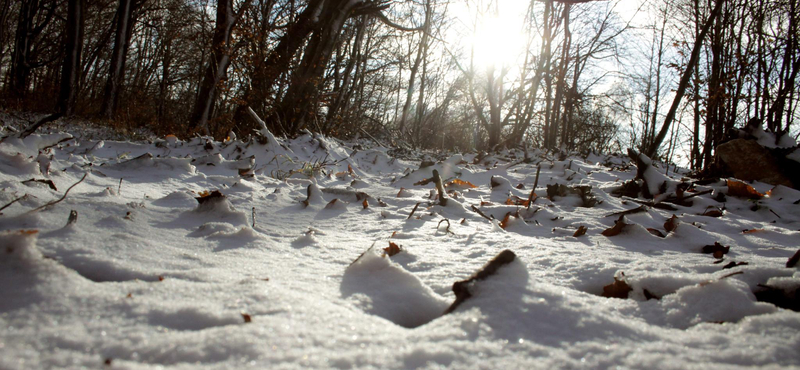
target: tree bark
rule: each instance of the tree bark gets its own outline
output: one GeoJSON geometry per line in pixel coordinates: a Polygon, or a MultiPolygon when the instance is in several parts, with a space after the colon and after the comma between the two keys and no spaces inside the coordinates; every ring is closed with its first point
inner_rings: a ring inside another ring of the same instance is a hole
{"type": "Polygon", "coordinates": [[[62,69],[61,81],[56,111],[66,116],[70,116],[74,114],[79,86],[81,58],[83,41],[84,17],[84,9],[85,5],[84,0],[69,0],[66,29],[66,51],[62,69]]]}
{"type": "Polygon", "coordinates": [[[212,40],[212,52],[191,116],[189,126],[193,129],[198,127],[202,128],[207,135],[211,134],[208,122],[212,115],[214,103],[219,94],[219,85],[227,79],[227,69],[229,65],[232,52],[231,39],[233,28],[245,9],[249,6],[250,0],[245,1],[238,13],[234,12],[233,5],[233,0],[218,0],[217,5],[215,28],[212,40]]]}
{"type": "Polygon", "coordinates": [[[136,0],[119,0],[119,4],[116,15],[116,34],[108,76],[104,91],[105,92],[101,109],[102,116],[107,119],[112,119],[116,113],[119,96],[124,81],[125,65],[131,37],[135,20],[133,15],[136,0]]]}

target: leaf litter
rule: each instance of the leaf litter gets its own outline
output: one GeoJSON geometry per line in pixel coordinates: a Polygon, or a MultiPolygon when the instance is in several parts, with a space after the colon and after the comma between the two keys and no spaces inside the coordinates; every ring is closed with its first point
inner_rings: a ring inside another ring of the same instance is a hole
{"type": "MultiPolygon", "coordinates": [[[[28,186],[21,182],[46,176],[31,164],[29,173],[1,173],[0,241],[4,247],[0,261],[0,319],[6,329],[0,336],[0,368],[53,368],[65,363],[92,368],[113,356],[113,366],[179,368],[190,362],[193,368],[239,367],[243,360],[258,367],[357,368],[412,368],[422,365],[451,367],[520,368],[537,364],[551,368],[599,367],[628,364],[630,350],[642,354],[642,363],[656,363],[666,355],[676,367],[800,365],[800,355],[788,345],[795,337],[784,328],[800,327],[796,296],[800,211],[792,201],[800,198],[799,191],[786,188],[759,197],[773,186],[729,180],[700,184],[681,170],[672,178],[664,176],[662,165],[646,158],[640,178],[630,157],[572,153],[556,156],[532,149],[521,163],[522,151],[442,156],[422,167],[419,160],[392,157],[388,149],[371,147],[368,141],[348,143],[308,134],[273,145],[233,140],[220,144],[204,138],[168,141],[161,144],[75,140],[74,147],[92,148],[93,170],[86,172],[89,154],[54,146],[48,172],[62,184],[82,184],[61,197],[47,186],[28,186]],[[450,191],[442,203],[414,184],[430,178],[435,169],[450,191]],[[315,230],[313,243],[295,243],[306,230],[315,230]],[[714,265],[697,253],[705,248],[722,263],[714,265]],[[192,157],[219,165],[191,165],[192,157]],[[137,204],[134,217],[125,218],[130,204],[137,204]],[[70,331],[68,346],[56,340],[70,331]],[[543,187],[549,189],[547,198],[535,196],[543,187]],[[609,336],[622,345],[608,348],[609,336]],[[103,191],[118,188],[125,177],[125,191],[103,191]],[[252,166],[237,164],[252,156],[252,166]]],[[[3,153],[35,152],[30,143],[7,141],[0,145],[3,153]]]]}

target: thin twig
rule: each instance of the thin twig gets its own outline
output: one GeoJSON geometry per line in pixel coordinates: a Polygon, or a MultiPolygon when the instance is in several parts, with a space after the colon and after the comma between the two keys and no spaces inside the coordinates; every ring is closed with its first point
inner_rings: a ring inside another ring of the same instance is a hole
{"type": "Polygon", "coordinates": [[[411,219],[411,218],[414,214],[418,207],[421,203],[421,202],[416,203],[416,204],[407,218],[407,219],[411,219]]]}
{"type": "Polygon", "coordinates": [[[55,201],[53,201],[41,206],[30,211],[27,213],[32,213],[38,211],[42,209],[58,203],[64,200],[72,189],[79,184],[84,181],[84,180],[88,174],[88,172],[83,175],[83,176],[80,180],[68,188],[64,194],[61,198],[55,201]]]}
{"type": "Polygon", "coordinates": [[[708,194],[714,191],[712,190],[714,189],[710,189],[708,190],[699,192],[692,194],[688,196],[683,197],[683,199],[684,201],[698,196],[708,194]]]}
{"type": "Polygon", "coordinates": [[[637,208],[625,210],[617,212],[612,213],[605,216],[606,217],[626,215],[643,212],[647,210],[647,206],[646,205],[642,205],[638,207],[637,208]]]}
{"type": "Polygon", "coordinates": [[[121,195],[121,186],[123,179],[124,178],[120,178],[120,179],[118,187],[118,191],[117,195],[121,195]]]}
{"type": "Polygon", "coordinates": [[[447,224],[446,233],[453,233],[450,231],[450,227],[451,225],[449,219],[443,218],[445,219],[440,220],[440,221],[437,225],[436,229],[438,230],[442,222],[446,222],[447,224]]]}
{"type": "Polygon", "coordinates": [[[488,220],[492,221],[492,218],[491,218],[485,214],[478,208],[474,205],[472,205],[471,208],[480,215],[488,220]]]}
{"type": "Polygon", "coordinates": [[[26,197],[27,197],[27,193],[26,195],[19,197],[15,199],[9,203],[0,208],[0,212],[1,211],[5,209],[15,203],[26,197]]]}

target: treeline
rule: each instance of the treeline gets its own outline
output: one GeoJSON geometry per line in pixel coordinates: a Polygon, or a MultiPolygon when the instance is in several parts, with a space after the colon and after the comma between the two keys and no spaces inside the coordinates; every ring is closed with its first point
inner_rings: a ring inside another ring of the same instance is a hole
{"type": "Polygon", "coordinates": [[[148,127],[162,134],[210,134],[223,139],[230,131],[247,136],[257,125],[253,112],[276,134],[294,135],[305,129],[345,138],[366,133],[418,148],[487,149],[524,144],[551,149],[610,151],[631,147],[669,159],[683,155],[698,170],[711,163],[714,147],[732,133],[732,129],[757,120],[776,133],[788,133],[797,114],[799,57],[796,0],[762,1],[728,0],[667,0],[644,4],[637,12],[618,12],[631,1],[532,0],[519,27],[527,45],[517,58],[486,64],[475,44],[456,42],[482,30],[479,25],[499,13],[499,0],[464,0],[470,19],[454,18],[456,4],[441,0],[0,0],[0,72],[3,107],[12,110],[52,112],[51,119],[72,115],[102,120],[119,127],[148,127]]]}

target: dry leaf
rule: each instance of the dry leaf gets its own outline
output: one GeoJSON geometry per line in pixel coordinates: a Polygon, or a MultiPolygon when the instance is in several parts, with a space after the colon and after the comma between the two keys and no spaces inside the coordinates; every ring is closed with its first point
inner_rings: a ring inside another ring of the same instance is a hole
{"type": "Polygon", "coordinates": [[[722,267],[723,270],[745,265],[748,265],[748,262],[730,262],[730,263],[722,267]]]}
{"type": "Polygon", "coordinates": [[[603,292],[602,296],[609,298],[616,298],[627,299],[629,293],[633,290],[626,282],[615,277],[614,283],[608,285],[603,287],[603,292]]]}
{"type": "Polygon", "coordinates": [[[353,169],[351,165],[349,163],[348,165],[348,171],[354,178],[355,176],[355,174],[353,169]]]}
{"type": "Polygon", "coordinates": [[[667,236],[659,230],[654,228],[647,228],[647,231],[651,233],[652,235],[663,238],[667,236]]]}
{"type": "Polygon", "coordinates": [[[433,181],[433,178],[428,178],[421,180],[413,184],[413,185],[418,186],[422,186],[426,185],[432,181],[433,181]]]}
{"type": "Polygon", "coordinates": [[[728,253],[731,247],[727,246],[724,246],[718,242],[716,242],[712,245],[707,245],[702,248],[702,253],[713,254],[714,258],[720,259],[723,255],[728,253]]]}
{"type": "Polygon", "coordinates": [[[620,234],[623,229],[627,224],[624,221],[624,215],[621,215],[617,221],[615,221],[615,225],[614,226],[603,231],[601,234],[608,237],[613,236],[620,234]]]}
{"type": "Polygon", "coordinates": [[[382,249],[384,250],[384,254],[390,256],[390,257],[395,255],[401,252],[402,251],[401,247],[396,244],[392,242],[389,242],[389,247],[382,249]]]}
{"type": "Polygon", "coordinates": [[[29,179],[21,182],[24,184],[31,182],[35,182],[40,183],[47,185],[50,188],[55,191],[58,191],[56,186],[52,180],[48,179],[29,179]]]}
{"type": "Polygon", "coordinates": [[[391,236],[391,238],[394,238],[396,236],[397,232],[398,231],[394,231],[391,236]]]}
{"type": "Polygon", "coordinates": [[[492,203],[488,201],[481,201],[480,205],[481,207],[489,205],[492,205],[492,203]]]}
{"type": "Polygon", "coordinates": [[[511,212],[508,212],[504,217],[502,221],[499,224],[500,227],[505,230],[508,225],[510,218],[512,214],[511,212]]]}
{"type": "Polygon", "coordinates": [[[674,215],[664,223],[664,227],[667,232],[672,232],[677,228],[679,221],[676,215],[672,214],[674,215]]]}
{"type": "Polygon", "coordinates": [[[725,214],[720,209],[712,207],[709,207],[705,212],[701,214],[702,216],[715,217],[721,217],[725,214]]]}
{"type": "Polygon", "coordinates": [[[728,195],[750,198],[751,199],[761,199],[764,195],[755,190],[752,186],[739,181],[728,179],[727,182],[728,191],[728,195]]]}
{"type": "Polygon", "coordinates": [[[445,187],[456,186],[463,188],[476,188],[478,187],[471,183],[470,182],[455,178],[446,184],[445,183],[445,187]]]}
{"type": "Polygon", "coordinates": [[[573,237],[579,237],[585,235],[588,229],[584,226],[579,226],[578,228],[573,235],[573,237]]]}
{"type": "Polygon", "coordinates": [[[251,316],[249,314],[245,313],[241,313],[241,315],[245,323],[250,323],[252,320],[251,316]]]}
{"type": "Polygon", "coordinates": [[[647,289],[643,289],[643,293],[646,300],[654,299],[659,300],[660,300],[660,297],[652,293],[648,290],[647,289]]]}
{"type": "Polygon", "coordinates": [[[747,230],[743,230],[743,234],[751,234],[756,233],[763,232],[766,230],[762,229],[751,229],[747,230]]]}
{"type": "Polygon", "coordinates": [[[505,204],[508,205],[526,206],[528,205],[528,201],[527,199],[523,199],[517,196],[512,196],[506,200],[505,204]]]}
{"type": "Polygon", "coordinates": [[[199,193],[200,197],[196,197],[195,199],[197,200],[199,204],[202,204],[208,201],[219,198],[225,198],[225,197],[219,190],[215,190],[211,192],[205,191],[203,191],[199,193]]]}
{"type": "Polygon", "coordinates": [[[335,198],[329,202],[325,207],[325,209],[329,209],[334,207],[340,202],[338,198],[335,198]]]}
{"type": "Polygon", "coordinates": [[[790,257],[786,264],[786,267],[789,268],[795,267],[800,260],[800,249],[791,257],[790,257]]]}
{"type": "Polygon", "coordinates": [[[363,209],[367,209],[369,206],[369,204],[366,198],[365,198],[362,203],[363,209]]]}
{"type": "Polygon", "coordinates": [[[160,281],[164,281],[165,278],[162,276],[158,276],[158,280],[160,281]]]}

